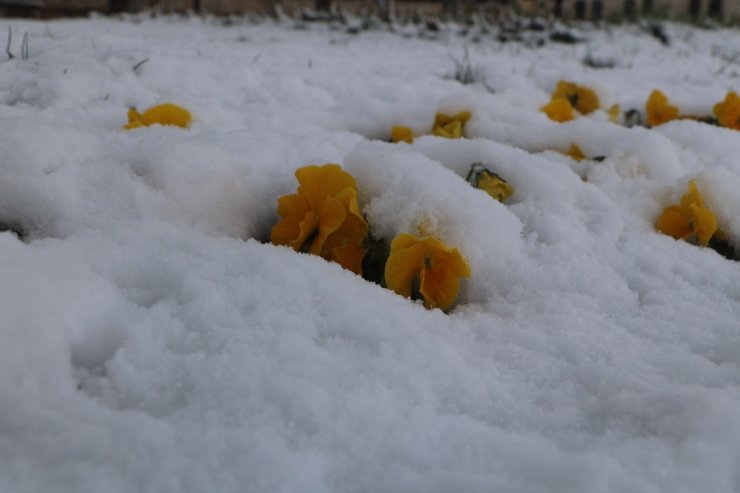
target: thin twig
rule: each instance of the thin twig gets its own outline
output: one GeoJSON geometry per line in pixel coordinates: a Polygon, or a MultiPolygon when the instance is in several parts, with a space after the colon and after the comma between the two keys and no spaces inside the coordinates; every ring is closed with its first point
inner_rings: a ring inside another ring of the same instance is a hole
{"type": "Polygon", "coordinates": [[[132,70],[137,73],[138,69],[140,68],[146,63],[151,60],[149,58],[145,58],[137,63],[132,67],[132,70]]]}
{"type": "Polygon", "coordinates": [[[12,36],[12,30],[11,26],[8,26],[8,36],[6,48],[6,52],[8,56],[9,59],[14,59],[15,57],[10,50],[11,50],[12,36]]]}
{"type": "Polygon", "coordinates": [[[24,60],[29,60],[30,56],[29,49],[29,34],[27,31],[24,35],[21,46],[21,58],[24,60]]]}

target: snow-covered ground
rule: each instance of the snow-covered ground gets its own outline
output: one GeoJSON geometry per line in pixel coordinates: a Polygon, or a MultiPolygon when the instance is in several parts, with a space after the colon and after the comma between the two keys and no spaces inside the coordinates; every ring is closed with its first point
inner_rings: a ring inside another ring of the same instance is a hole
{"type": "Polygon", "coordinates": [[[134,18],[50,22],[0,21],[0,34],[12,26],[14,59],[0,61],[0,222],[26,232],[23,242],[10,232],[0,233],[0,491],[5,492],[531,492],[732,492],[740,490],[740,265],[714,252],[656,233],[653,224],[664,207],[677,201],[693,178],[731,241],[740,246],[740,132],[681,120],[653,129],[614,125],[604,111],[564,124],[552,123],[539,111],[560,78],[596,87],[604,106],[642,109],[650,91],[660,87],[685,114],[708,114],[730,89],[740,90],[740,33],[736,30],[701,31],[669,24],[670,48],[636,27],[578,31],[586,45],[499,43],[493,35],[449,26],[420,38],[413,26],[351,34],[337,26],[212,21],[134,18]],[[356,178],[361,205],[374,235],[386,241],[421,227],[463,252],[472,269],[453,311],[430,310],[323,260],[268,244],[278,196],[294,192],[296,167],[337,161],[356,178]],[[384,143],[396,123],[427,134],[437,110],[473,112],[465,140],[420,137],[413,145],[384,143]],[[158,126],[122,132],[128,106],[144,107],[170,101],[190,108],[195,120],[190,130],[158,126]],[[517,190],[504,206],[463,181],[473,162],[482,162],[508,180],[517,190]],[[479,83],[464,85],[448,77],[467,46],[479,83]],[[604,161],[575,162],[563,154],[573,142],[604,161]],[[615,64],[611,69],[592,69],[581,63],[585,56],[615,64]],[[20,59],[20,42],[28,32],[29,59],[20,59]]]}

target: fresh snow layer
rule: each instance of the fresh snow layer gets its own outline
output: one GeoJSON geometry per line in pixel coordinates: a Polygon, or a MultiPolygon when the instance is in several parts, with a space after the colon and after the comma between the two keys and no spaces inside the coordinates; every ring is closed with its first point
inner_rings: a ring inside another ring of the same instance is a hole
{"type": "Polygon", "coordinates": [[[740,490],[740,265],[713,252],[655,233],[653,223],[664,207],[678,200],[694,177],[725,232],[740,246],[740,133],[690,121],[673,122],[653,130],[616,126],[602,112],[558,125],[538,111],[560,78],[593,86],[606,104],[641,109],[651,89],[661,88],[684,113],[707,114],[729,89],[740,90],[740,34],[735,30],[700,31],[669,24],[672,46],[666,47],[637,27],[578,31],[590,42],[580,45],[501,43],[491,34],[449,26],[420,38],[414,25],[350,35],[340,26],[262,22],[132,18],[48,22],[1,21],[0,33],[12,28],[15,59],[0,62],[0,221],[26,230],[23,242],[10,232],[0,233],[0,491],[5,492],[491,492],[735,492],[740,490]],[[296,167],[338,162],[357,179],[361,205],[376,238],[388,243],[396,234],[423,229],[464,253],[474,273],[463,283],[458,305],[448,314],[428,310],[324,260],[268,244],[278,196],[294,192],[296,167]],[[428,133],[436,110],[473,112],[465,140],[420,137],[413,145],[384,143],[395,123],[428,133]],[[189,107],[196,119],[190,130],[154,127],[122,132],[128,106],[144,108],[165,101],[189,107]],[[473,162],[483,162],[517,189],[505,206],[469,186],[463,179],[473,162]],[[479,82],[464,86],[449,76],[466,48],[479,82]],[[562,154],[573,143],[602,160],[577,163],[562,154]],[[587,56],[614,62],[612,69],[591,69],[581,62],[587,56]],[[20,38],[29,33],[30,59],[20,59],[20,38]]]}

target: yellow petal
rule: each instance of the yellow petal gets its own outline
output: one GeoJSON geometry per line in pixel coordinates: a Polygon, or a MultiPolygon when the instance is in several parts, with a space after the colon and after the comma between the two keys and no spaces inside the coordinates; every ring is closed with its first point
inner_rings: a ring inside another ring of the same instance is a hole
{"type": "Polygon", "coordinates": [[[183,128],[188,128],[192,120],[191,114],[186,109],[171,103],[166,103],[151,107],[144,112],[141,116],[142,123],[146,126],[154,125],[154,124],[175,126],[183,128]]]}
{"type": "Polygon", "coordinates": [[[552,120],[561,123],[573,120],[575,116],[573,108],[567,99],[557,98],[552,100],[540,109],[552,120]]]}
{"type": "Polygon", "coordinates": [[[412,236],[407,234],[401,234],[392,241],[391,246],[391,251],[384,270],[384,274],[386,286],[398,294],[407,297],[411,296],[414,277],[420,274],[424,261],[424,250],[418,238],[412,236]]]}
{"type": "Polygon", "coordinates": [[[713,111],[720,125],[724,127],[740,130],[740,97],[736,92],[732,91],[726,95],[725,100],[715,105],[713,111]]]}
{"type": "Polygon", "coordinates": [[[577,144],[573,143],[567,151],[567,155],[573,159],[579,162],[587,158],[581,149],[577,144]]]}
{"type": "Polygon", "coordinates": [[[691,206],[693,205],[703,207],[703,200],[699,192],[697,185],[696,180],[691,180],[688,184],[688,190],[686,194],[682,196],[680,204],[686,215],[690,217],[691,211],[691,206]]]}
{"type": "Polygon", "coordinates": [[[463,133],[464,127],[467,122],[472,116],[470,112],[466,111],[462,111],[453,116],[448,115],[441,113],[436,113],[432,131],[433,135],[446,138],[461,138],[463,133]]]}
{"type": "Polygon", "coordinates": [[[306,250],[311,254],[320,255],[324,243],[329,235],[335,232],[345,221],[347,214],[346,209],[339,199],[329,197],[323,201],[318,210],[318,233],[306,250]]]}
{"type": "Polygon", "coordinates": [[[670,105],[667,97],[658,89],[652,91],[646,104],[647,122],[650,127],[657,126],[678,118],[679,114],[679,110],[677,107],[670,105]]]}
{"type": "Polygon", "coordinates": [[[281,217],[296,216],[303,217],[310,210],[308,202],[303,195],[292,194],[294,195],[287,195],[283,196],[278,199],[278,207],[277,212],[281,217]]]}
{"type": "Polygon", "coordinates": [[[280,220],[271,230],[271,243],[278,245],[286,245],[291,246],[295,251],[300,251],[308,238],[314,234],[318,225],[318,220],[313,212],[309,212],[302,217],[292,216],[280,220]]]}
{"type": "Polygon", "coordinates": [[[676,239],[686,239],[692,234],[691,221],[691,217],[685,213],[682,207],[675,205],[671,205],[665,209],[657,221],[655,225],[656,230],[667,235],[671,236],[676,239]]]}
{"type": "Polygon", "coordinates": [[[421,272],[420,279],[420,291],[428,308],[439,308],[446,311],[456,300],[459,292],[459,277],[470,277],[470,269],[467,263],[457,250],[449,250],[440,243],[440,247],[429,245],[429,255],[425,260],[425,265],[421,272]]]}
{"type": "Polygon", "coordinates": [[[514,189],[507,182],[497,175],[486,169],[479,173],[477,180],[477,188],[486,192],[490,196],[498,201],[503,202],[514,193],[514,189]]]}
{"type": "Polygon", "coordinates": [[[575,104],[578,92],[578,86],[574,83],[562,80],[559,80],[556,87],[552,94],[551,99],[565,99],[570,101],[574,106],[575,104]]]}
{"type": "Polygon", "coordinates": [[[307,199],[312,209],[317,209],[324,199],[337,194],[347,188],[356,189],[356,184],[354,178],[348,173],[342,170],[339,165],[330,163],[321,166],[313,165],[303,167],[296,170],[295,174],[299,184],[296,194],[303,195],[307,199]]]}
{"type": "Polygon", "coordinates": [[[347,245],[331,249],[327,256],[325,256],[326,259],[337,263],[346,269],[358,275],[362,275],[362,262],[367,251],[368,250],[357,246],[347,245]]]}
{"type": "Polygon", "coordinates": [[[574,104],[576,110],[585,115],[589,114],[596,110],[600,107],[599,99],[595,91],[585,86],[578,86],[577,93],[577,100],[575,106],[574,104]]]}
{"type": "Polygon", "coordinates": [[[610,121],[616,123],[619,118],[621,110],[620,105],[618,104],[614,104],[608,111],[610,121]]]}
{"type": "Polygon", "coordinates": [[[693,219],[693,233],[696,234],[699,245],[703,246],[707,246],[711,238],[717,230],[717,220],[715,214],[710,209],[691,204],[691,207],[693,219]]]}
{"type": "Polygon", "coordinates": [[[414,139],[413,131],[411,128],[403,126],[393,126],[391,132],[391,140],[393,143],[404,142],[411,144],[414,139]]]}

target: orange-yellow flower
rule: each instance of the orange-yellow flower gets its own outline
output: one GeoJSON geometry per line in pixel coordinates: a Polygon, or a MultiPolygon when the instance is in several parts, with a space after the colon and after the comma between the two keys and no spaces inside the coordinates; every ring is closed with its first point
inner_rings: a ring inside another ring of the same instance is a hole
{"type": "Polygon", "coordinates": [[[471,168],[466,178],[469,183],[474,187],[484,191],[490,196],[498,201],[503,202],[514,193],[513,187],[497,174],[491,171],[479,163],[474,163],[471,168]]]}
{"type": "Polygon", "coordinates": [[[740,130],[740,97],[736,92],[732,91],[726,95],[725,100],[715,105],[713,111],[720,125],[724,127],[740,130]]]}
{"type": "Polygon", "coordinates": [[[131,129],[148,126],[156,124],[163,125],[175,126],[183,128],[188,128],[192,120],[190,112],[186,109],[171,103],[166,103],[151,107],[142,113],[140,113],[134,108],[130,108],[128,112],[128,117],[129,123],[124,125],[123,129],[131,129]]]}
{"type": "Polygon", "coordinates": [[[278,245],[287,245],[298,251],[319,255],[328,260],[334,261],[359,275],[362,271],[362,260],[366,252],[362,246],[368,232],[368,225],[362,215],[358,204],[355,179],[336,164],[326,164],[322,166],[311,165],[298,169],[295,174],[300,185],[295,194],[281,197],[278,201],[278,213],[282,218],[271,230],[271,241],[278,245]]]}
{"type": "Polygon", "coordinates": [[[671,105],[666,95],[657,89],[652,91],[646,103],[647,122],[650,127],[657,126],[678,118],[679,116],[679,109],[675,106],[671,105]]]}
{"type": "Polygon", "coordinates": [[[462,136],[465,125],[472,116],[470,112],[466,111],[462,111],[452,116],[440,113],[436,113],[432,131],[433,135],[446,138],[461,138],[462,136]]]}
{"type": "Polygon", "coordinates": [[[576,161],[582,161],[586,159],[586,155],[578,145],[574,143],[572,143],[568,150],[566,154],[567,155],[576,161]]]}
{"type": "Polygon", "coordinates": [[[561,123],[573,120],[575,117],[575,113],[572,106],[568,100],[563,98],[555,98],[540,109],[552,120],[561,123]]]}
{"type": "Polygon", "coordinates": [[[461,277],[468,277],[472,274],[470,267],[458,250],[449,248],[437,239],[430,237],[421,238],[405,233],[395,238],[391,244],[391,251],[385,269],[385,280],[388,288],[405,297],[411,297],[414,291],[414,286],[417,282],[418,292],[422,297],[427,308],[439,308],[446,311],[455,301],[459,292],[459,281],[461,277]]]}
{"type": "Polygon", "coordinates": [[[575,109],[580,113],[585,115],[597,110],[600,106],[599,99],[595,91],[587,87],[578,85],[561,79],[558,83],[552,95],[552,100],[561,99],[566,99],[571,105],[575,109]]]}
{"type": "Polygon", "coordinates": [[[414,138],[413,131],[411,128],[403,126],[393,126],[391,132],[391,140],[393,143],[404,142],[409,143],[413,143],[414,138]]]}
{"type": "Polygon", "coordinates": [[[707,246],[710,240],[717,230],[717,222],[715,214],[708,208],[704,207],[703,201],[696,184],[696,180],[690,180],[687,193],[682,197],[679,205],[672,205],[666,208],[658,219],[655,226],[658,231],[678,239],[686,240],[692,236],[695,236],[699,245],[707,246]]]}

